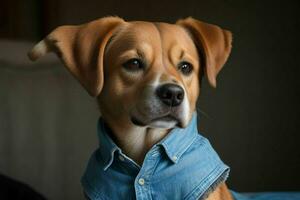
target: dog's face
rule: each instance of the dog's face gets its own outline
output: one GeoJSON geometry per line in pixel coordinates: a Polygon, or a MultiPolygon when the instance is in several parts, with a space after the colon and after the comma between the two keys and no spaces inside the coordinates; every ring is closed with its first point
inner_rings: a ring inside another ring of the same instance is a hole
{"type": "Polygon", "coordinates": [[[30,54],[31,58],[35,59],[50,51],[56,52],[70,71],[88,91],[92,96],[97,96],[101,111],[104,118],[146,127],[171,129],[176,126],[186,127],[194,111],[200,87],[200,77],[205,72],[209,82],[212,86],[216,86],[216,77],[229,55],[231,47],[231,33],[213,25],[207,24],[191,18],[179,21],[175,24],[142,22],[126,22],[117,17],[105,18],[80,26],[63,26],[54,31],[36,46],[30,54]]]}
{"type": "Polygon", "coordinates": [[[115,34],[109,42],[106,48],[104,58],[104,84],[103,89],[99,97],[100,107],[104,107],[103,112],[107,112],[117,117],[121,115],[128,116],[131,122],[139,126],[147,126],[157,128],[171,128],[177,125],[183,127],[187,125],[194,110],[199,91],[199,58],[197,49],[191,37],[185,29],[177,25],[162,23],[133,22],[125,24],[117,30],[115,34]]]}

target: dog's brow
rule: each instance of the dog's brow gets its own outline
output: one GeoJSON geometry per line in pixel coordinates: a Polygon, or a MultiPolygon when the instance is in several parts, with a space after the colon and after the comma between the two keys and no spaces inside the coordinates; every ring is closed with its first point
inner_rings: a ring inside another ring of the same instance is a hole
{"type": "Polygon", "coordinates": [[[183,48],[182,48],[175,44],[174,44],[169,48],[168,53],[168,57],[172,64],[175,66],[177,65],[176,62],[177,61],[181,61],[184,57],[186,53],[183,48]],[[175,54],[174,56],[174,51],[175,52],[178,52],[176,53],[175,54]]]}
{"type": "Polygon", "coordinates": [[[181,48],[180,57],[179,55],[179,60],[182,60],[183,56],[184,58],[184,53],[185,53],[181,48]]]}
{"type": "Polygon", "coordinates": [[[146,55],[145,57],[145,53],[140,49],[138,48],[137,47],[136,52],[138,56],[139,57],[143,59],[145,59],[146,55]]]}

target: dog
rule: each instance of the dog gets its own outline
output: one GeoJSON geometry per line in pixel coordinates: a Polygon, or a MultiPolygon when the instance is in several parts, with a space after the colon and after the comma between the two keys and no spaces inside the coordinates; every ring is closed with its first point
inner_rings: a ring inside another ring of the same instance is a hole
{"type": "MultiPolygon", "coordinates": [[[[106,195],[101,198],[101,191],[97,197],[91,195],[85,190],[86,196],[91,199],[112,199],[112,195],[119,195],[119,199],[129,199],[129,193],[124,189],[124,196],[116,193],[126,187],[135,188],[135,193],[131,198],[142,199],[170,199],[165,196],[174,196],[171,199],[192,199],[229,200],[233,198],[225,183],[225,176],[210,186],[202,189],[203,184],[199,184],[195,187],[190,185],[202,178],[189,167],[200,164],[201,160],[193,163],[197,156],[188,161],[189,153],[192,153],[191,147],[187,146],[178,157],[170,156],[170,161],[164,161],[170,153],[164,142],[174,130],[186,130],[190,125],[196,110],[196,102],[201,90],[201,80],[204,75],[212,87],[216,87],[216,79],[218,74],[227,60],[231,51],[232,35],[230,31],[222,29],[218,26],[202,22],[191,17],[179,20],[174,24],[155,22],[136,21],[128,22],[118,17],[105,17],[82,25],[62,26],[54,30],[44,39],[34,46],[28,55],[31,60],[35,60],[50,52],[55,52],[73,76],[78,80],[91,96],[96,97],[100,110],[103,123],[107,130],[111,143],[118,147],[118,152],[113,151],[112,154],[124,155],[120,159],[133,164],[141,170],[147,165],[149,153],[156,147],[163,146],[164,151],[158,151],[161,157],[156,164],[156,169],[160,168],[162,162],[167,163],[161,174],[163,180],[151,186],[147,179],[140,178],[128,185],[117,179],[123,176],[107,177],[106,181],[111,181],[118,189],[109,188],[109,183],[99,184],[105,186],[106,195]],[[168,168],[176,169],[173,167],[177,165],[176,182],[166,182],[176,176],[172,173],[166,176],[168,168]],[[186,169],[190,169],[189,173],[195,174],[187,179],[181,176],[186,169]],[[151,189],[136,189],[143,186],[151,189]],[[163,184],[156,190],[155,185],[163,184]],[[172,191],[173,187],[178,189],[172,191]],[[146,195],[151,193],[152,197],[146,195]]],[[[181,134],[177,134],[182,137],[175,147],[170,144],[174,151],[182,148],[181,144],[190,139],[181,134]]],[[[114,155],[104,155],[111,159],[106,169],[112,165],[114,155]]],[[[205,140],[199,138],[199,145],[203,145],[205,140]]],[[[103,172],[103,176],[109,172],[103,172]]],[[[197,149],[195,145],[192,149],[197,149]]]]}

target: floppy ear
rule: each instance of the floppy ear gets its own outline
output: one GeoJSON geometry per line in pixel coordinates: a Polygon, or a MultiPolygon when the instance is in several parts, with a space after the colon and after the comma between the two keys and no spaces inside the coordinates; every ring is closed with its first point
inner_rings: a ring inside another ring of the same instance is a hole
{"type": "Polygon", "coordinates": [[[205,69],[207,76],[209,82],[212,87],[216,87],[216,79],[217,75],[222,68],[226,61],[231,51],[232,34],[228,31],[220,28],[218,26],[202,22],[190,17],[185,19],[179,20],[175,23],[185,28],[191,35],[197,47],[201,52],[200,52],[204,57],[205,69]]]}
{"type": "Polygon", "coordinates": [[[105,47],[117,26],[124,22],[121,18],[115,17],[104,17],[86,24],[75,26],[60,26],[53,31],[45,38],[33,47],[33,49],[27,54],[31,60],[35,60],[49,52],[55,52],[67,68],[79,81],[86,89],[91,96],[98,96],[102,89],[104,80],[103,73],[103,60],[105,47]]]}

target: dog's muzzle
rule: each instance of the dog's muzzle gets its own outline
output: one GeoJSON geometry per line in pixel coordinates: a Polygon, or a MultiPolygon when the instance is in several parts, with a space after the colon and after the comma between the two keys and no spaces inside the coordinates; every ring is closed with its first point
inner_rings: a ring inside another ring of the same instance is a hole
{"type": "Polygon", "coordinates": [[[183,127],[186,123],[187,116],[189,111],[188,101],[185,96],[185,92],[183,88],[179,85],[172,83],[165,83],[154,87],[149,87],[145,88],[141,94],[140,100],[131,113],[131,120],[133,124],[140,126],[144,126],[164,128],[173,128],[174,126],[183,127]]]}

